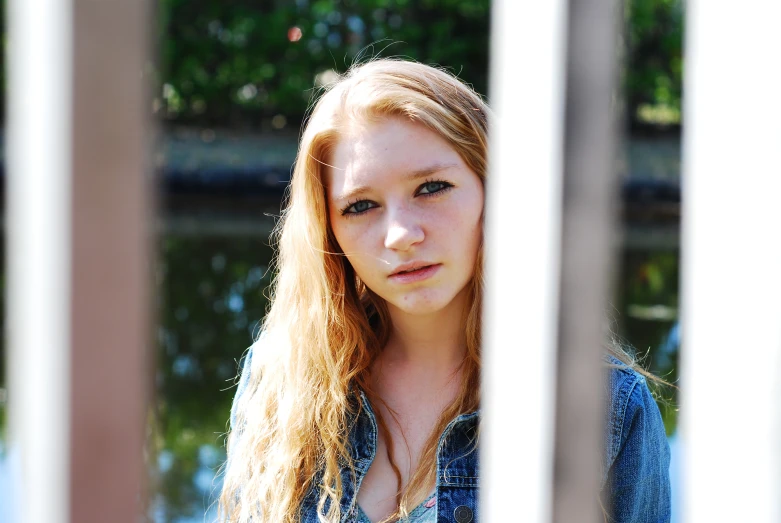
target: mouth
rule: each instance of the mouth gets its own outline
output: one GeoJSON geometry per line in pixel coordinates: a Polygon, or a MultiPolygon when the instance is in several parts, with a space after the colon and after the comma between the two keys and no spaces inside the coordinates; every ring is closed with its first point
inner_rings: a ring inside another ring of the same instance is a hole
{"type": "Polygon", "coordinates": [[[390,275],[391,277],[399,275],[408,274],[434,266],[437,264],[426,262],[411,262],[413,263],[405,264],[400,266],[390,275]]]}
{"type": "Polygon", "coordinates": [[[388,277],[393,281],[399,283],[411,283],[421,281],[430,278],[438,271],[442,264],[424,262],[414,263],[399,267],[396,271],[388,277]]]}

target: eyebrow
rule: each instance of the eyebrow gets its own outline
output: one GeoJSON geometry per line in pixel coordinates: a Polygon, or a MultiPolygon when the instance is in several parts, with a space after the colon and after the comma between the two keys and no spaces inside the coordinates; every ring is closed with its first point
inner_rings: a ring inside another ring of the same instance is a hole
{"type": "MultiPolygon", "coordinates": [[[[404,177],[404,181],[414,181],[431,176],[431,175],[458,166],[454,163],[450,163],[446,164],[436,164],[409,172],[404,177]]],[[[335,198],[335,202],[349,201],[371,190],[371,187],[366,185],[361,185],[353,188],[335,198]]]]}

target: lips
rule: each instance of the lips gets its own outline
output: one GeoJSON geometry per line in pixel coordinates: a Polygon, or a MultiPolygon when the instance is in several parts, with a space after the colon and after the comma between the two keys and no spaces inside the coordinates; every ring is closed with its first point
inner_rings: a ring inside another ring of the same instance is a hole
{"type": "Polygon", "coordinates": [[[421,282],[430,278],[437,274],[442,266],[441,264],[433,264],[426,262],[424,263],[415,263],[405,266],[401,266],[392,274],[388,277],[391,281],[397,284],[409,284],[421,282]]]}
{"type": "Polygon", "coordinates": [[[432,266],[435,264],[428,262],[411,262],[397,267],[394,271],[390,276],[394,276],[402,274],[410,273],[417,270],[432,266]]]}

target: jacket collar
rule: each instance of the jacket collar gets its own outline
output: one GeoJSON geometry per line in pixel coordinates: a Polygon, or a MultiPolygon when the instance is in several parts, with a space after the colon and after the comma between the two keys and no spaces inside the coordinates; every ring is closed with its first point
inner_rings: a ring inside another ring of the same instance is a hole
{"type": "MultiPolygon", "coordinates": [[[[471,476],[477,477],[477,454],[476,449],[480,416],[480,409],[472,412],[459,415],[448,424],[439,439],[437,448],[438,466],[438,475],[446,475],[456,460],[460,461],[467,470],[459,471],[471,476]]],[[[357,387],[351,387],[352,405],[358,415],[351,420],[348,440],[357,476],[364,475],[376,456],[378,428],[375,414],[365,393],[357,387]]]]}

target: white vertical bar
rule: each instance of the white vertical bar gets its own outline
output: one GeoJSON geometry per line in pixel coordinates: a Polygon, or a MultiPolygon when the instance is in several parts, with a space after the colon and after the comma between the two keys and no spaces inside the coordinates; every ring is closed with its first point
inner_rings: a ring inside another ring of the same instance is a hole
{"type": "Polygon", "coordinates": [[[781,17],[781,2],[749,0],[737,4],[710,0],[692,0],[687,3],[684,150],[684,196],[682,268],[683,329],[681,430],[684,444],[684,510],[686,522],[739,521],[766,523],[781,521],[781,428],[780,421],[781,375],[781,195],[781,101],[779,97],[781,36],[776,23],[781,17]]]}
{"type": "Polygon", "coordinates": [[[9,442],[12,452],[21,452],[21,466],[16,513],[24,523],[56,523],[68,520],[69,379],[70,231],[71,107],[71,7],[69,2],[57,0],[10,0],[7,4],[9,84],[7,108],[8,119],[7,236],[7,292],[9,367],[9,442]]]}
{"type": "Polygon", "coordinates": [[[486,240],[487,297],[484,314],[484,436],[481,444],[482,462],[480,521],[549,522],[553,460],[555,369],[561,209],[562,139],[566,5],[562,0],[531,2],[497,0],[492,5],[491,76],[490,101],[495,113],[491,133],[491,173],[487,183],[486,240]]]}

